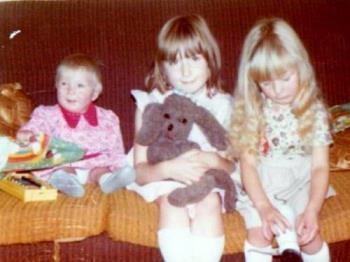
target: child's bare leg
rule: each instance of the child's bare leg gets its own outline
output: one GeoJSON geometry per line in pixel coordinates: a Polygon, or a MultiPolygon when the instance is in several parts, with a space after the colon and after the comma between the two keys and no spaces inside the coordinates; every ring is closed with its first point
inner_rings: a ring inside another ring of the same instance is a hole
{"type": "Polygon", "coordinates": [[[192,245],[193,261],[210,262],[219,262],[224,250],[224,243],[225,241],[223,224],[221,210],[221,202],[218,193],[211,193],[204,199],[196,205],[195,215],[192,221],[191,229],[192,237],[192,245]]]}
{"type": "Polygon", "coordinates": [[[158,202],[160,211],[159,222],[158,241],[160,249],[163,259],[167,262],[192,262],[191,253],[191,244],[190,223],[187,212],[186,208],[179,208],[172,205],[168,202],[167,194],[159,198],[158,202]]]}
{"type": "Polygon", "coordinates": [[[318,234],[310,243],[301,247],[302,253],[302,257],[304,262],[315,262],[317,261],[328,262],[330,261],[330,257],[328,245],[322,238],[320,234],[318,234]]]}

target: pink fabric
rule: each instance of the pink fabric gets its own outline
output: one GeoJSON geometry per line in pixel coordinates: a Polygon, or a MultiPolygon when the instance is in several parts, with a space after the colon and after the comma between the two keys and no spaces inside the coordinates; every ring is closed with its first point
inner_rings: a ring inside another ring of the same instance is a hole
{"type": "MultiPolygon", "coordinates": [[[[120,128],[119,119],[111,110],[107,110],[95,105],[97,115],[98,125],[94,126],[90,125],[85,117],[80,117],[76,128],[71,128],[66,121],[58,104],[53,106],[38,106],[33,112],[30,121],[20,128],[23,130],[30,130],[36,133],[43,132],[51,136],[57,137],[77,144],[86,150],[86,155],[92,155],[95,157],[89,157],[80,161],[64,165],[78,168],[87,169],[91,169],[95,167],[108,167],[112,170],[117,169],[125,164],[125,151],[120,128]]],[[[37,174],[43,178],[53,170],[47,170],[37,174]]]]}

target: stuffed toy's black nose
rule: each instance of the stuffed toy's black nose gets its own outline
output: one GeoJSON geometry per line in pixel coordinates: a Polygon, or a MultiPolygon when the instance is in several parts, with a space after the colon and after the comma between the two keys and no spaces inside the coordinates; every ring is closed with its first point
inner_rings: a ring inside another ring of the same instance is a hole
{"type": "Polygon", "coordinates": [[[168,131],[172,131],[173,129],[173,124],[170,124],[168,127],[168,131]]]}

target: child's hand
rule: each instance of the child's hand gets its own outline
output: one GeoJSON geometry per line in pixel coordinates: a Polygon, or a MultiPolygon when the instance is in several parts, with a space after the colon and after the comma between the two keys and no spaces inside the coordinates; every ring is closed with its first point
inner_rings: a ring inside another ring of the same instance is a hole
{"type": "Polygon", "coordinates": [[[174,159],[169,161],[169,165],[172,166],[168,169],[171,170],[170,178],[187,184],[191,184],[199,180],[202,175],[209,169],[208,162],[204,161],[205,157],[202,151],[198,150],[191,150],[179,156],[174,159]]]}
{"type": "Polygon", "coordinates": [[[258,209],[262,223],[262,229],[264,237],[268,240],[271,241],[273,237],[277,232],[276,231],[276,226],[284,233],[286,229],[290,227],[290,225],[288,221],[277,209],[270,205],[265,207],[258,209]]]}
{"type": "Polygon", "coordinates": [[[25,147],[29,145],[33,140],[35,137],[34,133],[32,131],[28,130],[20,130],[22,131],[18,131],[16,135],[16,141],[20,146],[25,147]]]}
{"type": "Polygon", "coordinates": [[[297,220],[297,231],[299,244],[302,245],[308,244],[311,240],[312,241],[319,232],[319,227],[318,214],[315,210],[307,209],[306,209],[303,214],[300,215],[297,220]]]}

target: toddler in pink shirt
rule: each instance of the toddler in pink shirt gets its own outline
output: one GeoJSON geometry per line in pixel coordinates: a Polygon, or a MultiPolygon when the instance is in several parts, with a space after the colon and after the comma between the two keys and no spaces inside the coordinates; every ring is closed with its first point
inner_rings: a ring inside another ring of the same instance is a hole
{"type": "Polygon", "coordinates": [[[97,106],[93,103],[99,96],[102,91],[101,69],[98,62],[83,54],[75,54],[65,57],[57,67],[55,82],[58,104],[50,106],[39,106],[33,111],[30,121],[22,127],[17,134],[17,141],[21,144],[28,144],[32,136],[40,132],[80,145],[86,152],[84,158],[80,161],[64,165],[43,173],[49,175],[48,182],[67,195],[74,197],[82,197],[85,192],[83,184],[90,182],[95,182],[99,184],[103,192],[110,193],[133,182],[135,178],[135,174],[132,168],[126,165],[126,157],[120,128],[119,119],[114,112],[97,106]]]}

